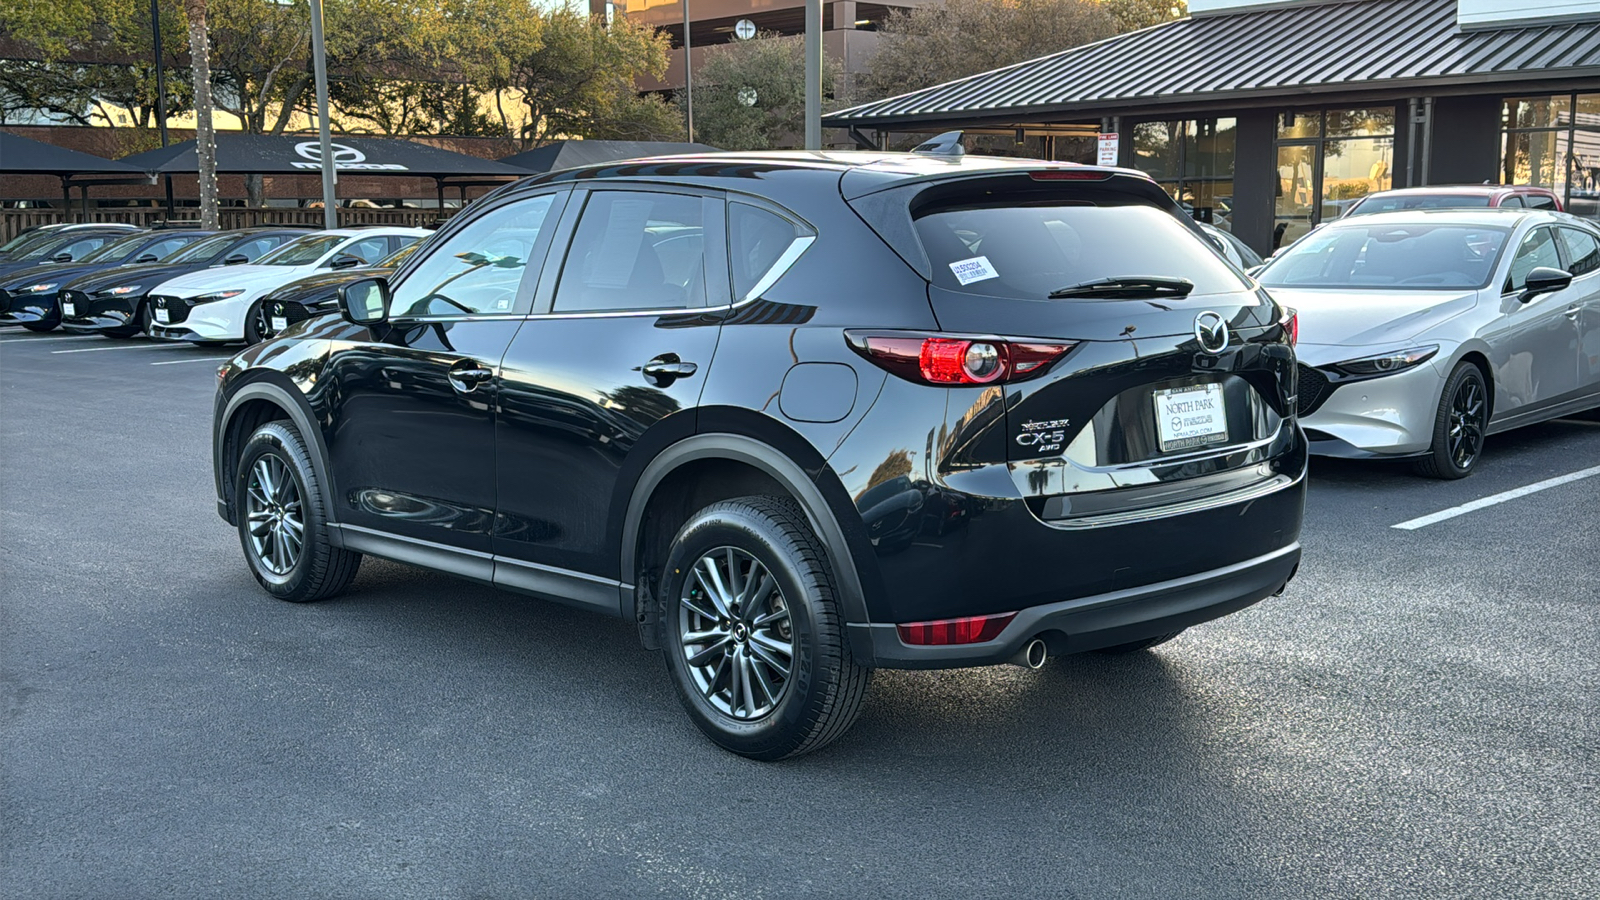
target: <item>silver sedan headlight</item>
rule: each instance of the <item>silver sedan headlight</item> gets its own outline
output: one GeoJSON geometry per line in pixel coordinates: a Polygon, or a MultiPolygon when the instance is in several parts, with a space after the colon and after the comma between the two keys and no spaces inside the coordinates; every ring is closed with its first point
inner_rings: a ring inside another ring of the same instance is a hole
{"type": "Polygon", "coordinates": [[[1334,363],[1328,367],[1352,379],[1371,378],[1392,374],[1411,368],[1424,362],[1436,355],[1439,349],[1438,345],[1429,345],[1334,363]]]}

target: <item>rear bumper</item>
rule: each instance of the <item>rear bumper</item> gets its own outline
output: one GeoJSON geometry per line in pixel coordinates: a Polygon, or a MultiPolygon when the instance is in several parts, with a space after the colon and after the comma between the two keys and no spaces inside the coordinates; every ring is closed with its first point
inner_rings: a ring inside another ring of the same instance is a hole
{"type": "Polygon", "coordinates": [[[1302,554],[1297,541],[1272,553],[1182,578],[1020,610],[998,637],[985,643],[950,646],[924,646],[904,644],[893,624],[851,625],[855,646],[871,645],[874,666],[889,668],[930,669],[991,665],[1007,662],[1035,637],[1044,639],[1053,654],[1079,653],[1164,635],[1238,611],[1280,591],[1295,573],[1302,554]]]}

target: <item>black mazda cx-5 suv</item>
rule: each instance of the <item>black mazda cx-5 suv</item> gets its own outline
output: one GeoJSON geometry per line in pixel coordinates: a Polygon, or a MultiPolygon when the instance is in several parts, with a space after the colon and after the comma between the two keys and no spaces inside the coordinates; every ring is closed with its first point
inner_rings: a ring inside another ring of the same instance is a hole
{"type": "Polygon", "coordinates": [[[566,170],[498,189],[455,218],[388,279],[362,279],[340,289],[342,316],[311,319],[239,354],[220,369],[213,443],[219,513],[237,528],[249,569],[271,595],[299,602],[329,597],[348,586],[366,553],[634,620],[643,646],[659,650],[690,718],[721,747],[760,760],[806,753],[839,737],[857,714],[871,669],[1043,663],[1049,653],[1140,650],[1281,591],[1298,566],[1307,450],[1293,414],[1295,318],[1223,259],[1160,187],[1139,172],[1028,161],[873,153],[773,153],[671,157],[566,170]]]}

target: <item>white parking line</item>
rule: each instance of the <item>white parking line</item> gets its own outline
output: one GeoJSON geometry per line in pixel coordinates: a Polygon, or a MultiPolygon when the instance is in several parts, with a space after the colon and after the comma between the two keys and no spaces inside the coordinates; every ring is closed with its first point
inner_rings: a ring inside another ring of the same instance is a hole
{"type": "Polygon", "coordinates": [[[184,359],[149,363],[153,366],[160,366],[200,362],[211,362],[226,361],[232,357],[212,357],[184,359]]]}
{"type": "Polygon", "coordinates": [[[1468,503],[1393,525],[1395,529],[1414,530],[1471,512],[1554,487],[1595,476],[1600,474],[1600,465],[1485,497],[1468,503]]]}
{"type": "Polygon", "coordinates": [[[176,349],[188,349],[188,345],[176,343],[172,344],[135,344],[67,350],[59,350],[51,351],[52,354],[66,354],[90,352],[98,352],[118,350],[138,350],[161,349],[165,350],[176,349]]]}
{"type": "Polygon", "coordinates": [[[21,337],[0,339],[0,344],[11,343],[52,341],[73,340],[90,340],[100,338],[96,333],[89,335],[79,335],[44,337],[21,337]]]}

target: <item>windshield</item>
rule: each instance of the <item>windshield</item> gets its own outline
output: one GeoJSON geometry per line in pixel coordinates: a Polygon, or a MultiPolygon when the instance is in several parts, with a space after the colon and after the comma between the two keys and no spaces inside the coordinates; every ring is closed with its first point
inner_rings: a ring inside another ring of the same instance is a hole
{"type": "Polygon", "coordinates": [[[120,260],[125,256],[131,255],[140,247],[152,239],[149,234],[137,233],[107,243],[82,257],[80,262],[91,262],[120,260]]]}
{"type": "Polygon", "coordinates": [[[295,266],[308,265],[314,263],[334,247],[347,240],[347,236],[337,235],[309,235],[297,239],[258,259],[256,263],[262,265],[295,266]]]}
{"type": "Polygon", "coordinates": [[[1490,197],[1482,194],[1400,194],[1396,195],[1379,195],[1366,198],[1350,211],[1348,215],[1362,215],[1396,210],[1486,208],[1490,207],[1490,197]]]}
{"type": "Polygon", "coordinates": [[[1413,289],[1482,288],[1490,284],[1500,253],[1511,230],[1505,226],[1388,223],[1373,225],[1333,226],[1306,236],[1268,264],[1257,278],[1264,287],[1413,289]]]}
{"type": "Polygon", "coordinates": [[[1148,205],[1103,206],[1053,203],[1049,205],[1012,205],[961,207],[920,216],[914,225],[933,266],[935,286],[965,293],[1024,299],[1042,299],[1064,288],[1105,280],[1183,279],[1192,283],[1194,296],[1247,290],[1245,282],[1196,235],[1168,213],[1148,205]]]}
{"type": "Polygon", "coordinates": [[[221,254],[224,250],[240,240],[240,234],[224,233],[201,240],[162,261],[170,263],[183,263],[208,261],[221,254]]]}

